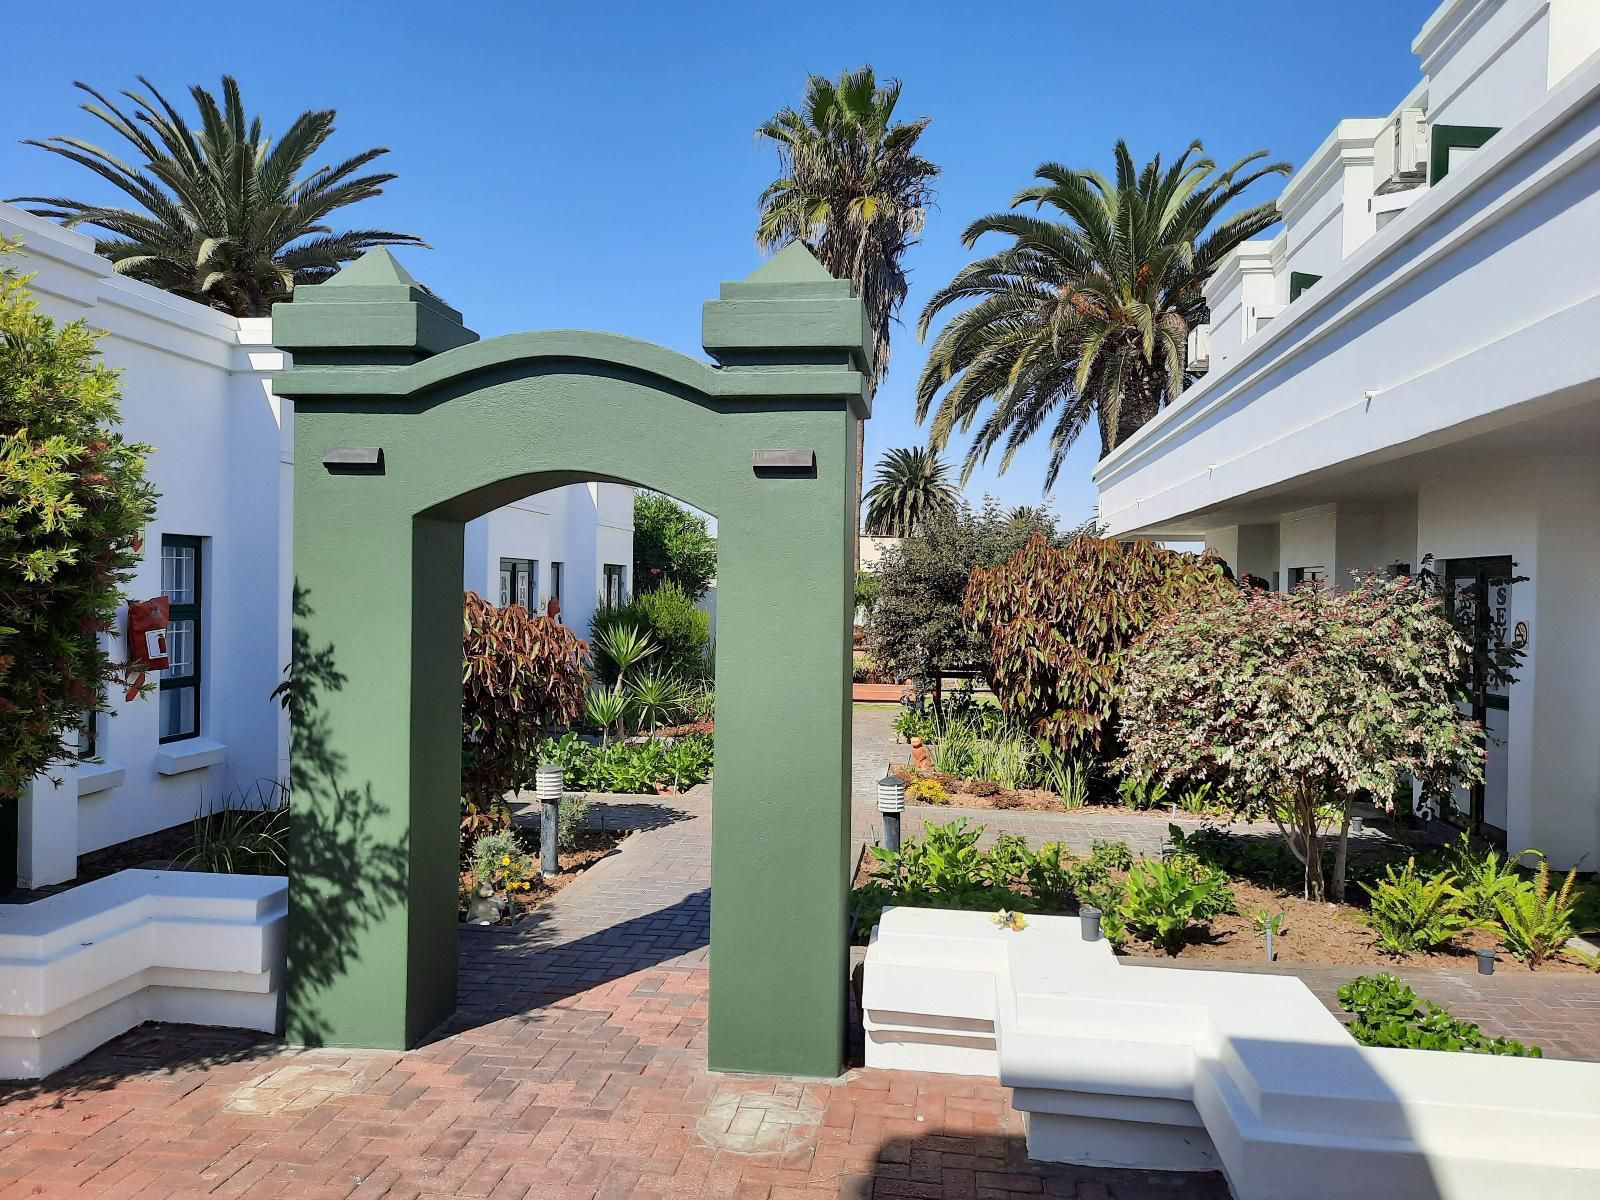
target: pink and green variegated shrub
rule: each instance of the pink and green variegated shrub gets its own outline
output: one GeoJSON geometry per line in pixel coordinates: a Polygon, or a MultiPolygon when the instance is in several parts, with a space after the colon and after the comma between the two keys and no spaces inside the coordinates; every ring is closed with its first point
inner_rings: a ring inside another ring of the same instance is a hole
{"type": "Polygon", "coordinates": [[[1310,585],[1287,593],[1239,591],[1217,605],[1179,607],[1156,622],[1124,660],[1121,717],[1125,770],[1168,779],[1227,772],[1231,792],[1261,805],[1277,820],[1295,855],[1305,864],[1305,894],[1319,900],[1326,893],[1321,842],[1339,826],[1331,893],[1342,898],[1349,803],[1363,793],[1385,801],[1407,777],[1419,778],[1430,791],[1482,778],[1483,730],[1458,707],[1461,668],[1471,648],[1443,614],[1439,601],[1408,581],[1365,577],[1343,592],[1310,585]]]}

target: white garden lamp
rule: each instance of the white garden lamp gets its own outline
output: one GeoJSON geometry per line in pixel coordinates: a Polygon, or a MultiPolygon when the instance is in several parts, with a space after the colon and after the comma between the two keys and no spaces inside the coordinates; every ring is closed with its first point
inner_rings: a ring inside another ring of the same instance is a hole
{"type": "Polygon", "coordinates": [[[885,849],[896,853],[900,850],[901,838],[901,819],[905,804],[906,787],[903,781],[892,773],[888,773],[876,783],[877,806],[883,820],[883,844],[885,849]]]}
{"type": "Polygon", "coordinates": [[[554,764],[542,764],[535,771],[535,792],[541,803],[541,873],[548,882],[559,874],[559,852],[558,841],[559,809],[564,790],[564,774],[561,766],[554,764]]]}

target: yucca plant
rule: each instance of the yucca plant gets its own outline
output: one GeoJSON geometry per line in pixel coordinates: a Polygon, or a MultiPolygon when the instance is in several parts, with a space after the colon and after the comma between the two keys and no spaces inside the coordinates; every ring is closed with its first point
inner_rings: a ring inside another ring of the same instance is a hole
{"type": "Polygon", "coordinates": [[[671,723],[683,711],[684,691],[680,682],[669,674],[655,670],[637,675],[627,686],[628,698],[637,722],[653,732],[658,725],[671,723]]]}
{"type": "Polygon", "coordinates": [[[659,649],[658,645],[646,630],[637,625],[619,624],[593,630],[592,641],[595,662],[606,679],[620,684],[625,683],[633,672],[659,649]]]}
{"type": "Polygon", "coordinates": [[[1560,951],[1575,932],[1572,921],[1576,870],[1569,871],[1560,889],[1551,891],[1549,862],[1542,858],[1533,881],[1523,881],[1509,896],[1501,895],[1496,902],[1502,937],[1508,950],[1531,967],[1536,967],[1560,951]]]}
{"type": "Polygon", "coordinates": [[[1397,956],[1430,949],[1448,942],[1472,924],[1465,898],[1455,884],[1455,877],[1446,870],[1423,876],[1417,871],[1415,859],[1411,858],[1398,873],[1392,865],[1385,868],[1385,878],[1375,886],[1361,885],[1371,899],[1369,923],[1376,933],[1381,951],[1397,956]]]}
{"type": "Polygon", "coordinates": [[[334,110],[305,111],[276,139],[264,132],[260,117],[248,117],[236,80],[223,77],[221,100],[199,85],[190,89],[200,120],[196,130],[148,80],[138,77],[150,96],[130,90],[121,93],[134,107],[126,112],[86,83],[74,85],[93,99],[81,106],[131,145],[134,166],[115,153],[73,136],[25,142],[80,164],[131,198],[137,207],[124,208],[56,196],[15,197],[35,215],[101,230],[95,252],[111,260],[117,272],[240,317],[265,316],[298,285],[320,282],[373,247],[426,245],[418,236],[381,229],[333,230],[326,219],[337,210],[379,195],[393,173],[359,173],[388,150],[373,147],[341,162],[307,168],[334,131],[334,110]]]}
{"type": "Polygon", "coordinates": [[[630,697],[619,687],[592,686],[585,696],[585,716],[588,721],[600,729],[603,743],[607,743],[613,732],[621,734],[631,710],[630,697]]]}

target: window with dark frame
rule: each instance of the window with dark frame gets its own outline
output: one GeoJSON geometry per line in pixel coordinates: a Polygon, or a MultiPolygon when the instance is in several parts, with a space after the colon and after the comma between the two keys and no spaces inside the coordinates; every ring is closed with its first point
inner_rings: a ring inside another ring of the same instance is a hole
{"type": "Polygon", "coordinates": [[[167,642],[168,666],[162,671],[159,686],[160,717],[159,742],[167,743],[198,737],[200,730],[202,690],[202,538],[183,535],[162,535],[162,591],[170,606],[167,642]]]}
{"type": "Polygon", "coordinates": [[[619,606],[626,601],[626,567],[619,564],[605,564],[603,568],[605,605],[612,607],[619,606]]]}
{"type": "Polygon", "coordinates": [[[76,732],[76,756],[79,761],[90,761],[97,757],[98,713],[90,710],[84,714],[83,720],[76,732]]]}
{"type": "Polygon", "coordinates": [[[536,595],[536,577],[537,565],[533,560],[501,558],[499,571],[500,587],[500,607],[517,604],[530,611],[536,595]]]}
{"type": "Polygon", "coordinates": [[[559,605],[562,599],[564,568],[564,562],[553,561],[551,565],[550,584],[550,598],[554,599],[559,605]]]}

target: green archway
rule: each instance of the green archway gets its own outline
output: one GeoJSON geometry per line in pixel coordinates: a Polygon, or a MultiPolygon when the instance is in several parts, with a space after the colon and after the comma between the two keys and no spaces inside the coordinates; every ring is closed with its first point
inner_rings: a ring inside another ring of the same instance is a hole
{"type": "Polygon", "coordinates": [[[793,246],[704,306],[704,345],[719,366],[616,335],[569,331],[508,335],[483,342],[381,250],[274,310],[274,342],[295,356],[275,390],[295,402],[295,682],[287,1033],[298,1042],[396,1048],[414,1044],[453,1011],[456,999],[456,857],[460,755],[460,651],[462,523],[513,499],[567,482],[601,479],[652,487],[715,514],[719,523],[718,685],[711,953],[710,1065],[722,1069],[828,1076],[842,1066],[847,930],[850,724],[849,669],[853,519],[848,503],[866,360],[862,305],[801,247],[793,246]]]}

